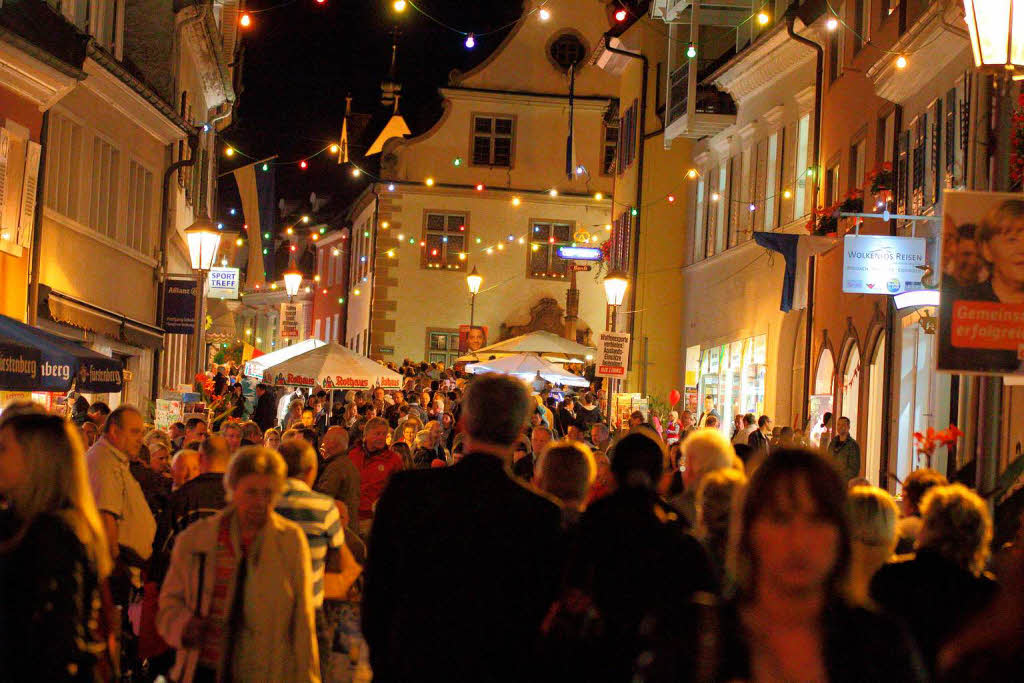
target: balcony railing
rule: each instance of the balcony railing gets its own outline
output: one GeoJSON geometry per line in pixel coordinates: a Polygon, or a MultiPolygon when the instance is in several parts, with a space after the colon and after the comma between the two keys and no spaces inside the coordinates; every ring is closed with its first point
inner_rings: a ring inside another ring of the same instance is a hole
{"type": "MultiPolygon", "coordinates": [[[[719,132],[736,121],[737,107],[731,96],[712,86],[698,84],[696,88],[695,120],[682,127],[690,133],[679,133],[686,137],[701,137],[719,132]]],[[[670,103],[668,126],[675,128],[672,124],[688,115],[688,87],[689,69],[688,65],[684,65],[671,74],[670,103]]]]}

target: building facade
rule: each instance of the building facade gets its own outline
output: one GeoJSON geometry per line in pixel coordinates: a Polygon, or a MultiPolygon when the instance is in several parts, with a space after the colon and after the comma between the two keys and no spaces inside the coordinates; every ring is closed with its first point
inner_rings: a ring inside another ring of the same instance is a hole
{"type": "Polygon", "coordinates": [[[123,395],[101,397],[113,406],[123,400],[143,407],[162,392],[190,384],[201,352],[194,335],[165,335],[157,317],[162,278],[169,274],[193,275],[182,230],[208,211],[216,171],[212,151],[217,128],[227,124],[234,95],[227,55],[233,50],[235,18],[225,3],[126,3],[122,0],[50,3],[51,16],[89,36],[82,70],[84,77],[46,113],[36,261],[39,269],[32,274],[28,295],[28,319],[40,327],[124,361],[126,382],[123,395]],[[179,159],[194,163],[169,176],[167,169],[179,159]]]}
{"type": "Polygon", "coordinates": [[[533,329],[547,329],[590,344],[592,331],[604,329],[606,309],[599,264],[579,262],[580,271],[558,256],[559,246],[599,245],[611,220],[612,175],[608,172],[609,130],[619,123],[614,111],[618,79],[586,61],[610,24],[600,3],[548,2],[553,16],[547,23],[534,15],[516,25],[496,51],[474,70],[452,76],[449,86],[441,89],[445,111],[429,131],[410,139],[394,138],[385,144],[381,160],[382,180],[371,185],[352,208],[346,346],[383,360],[422,359],[451,363],[459,356],[460,327],[465,350],[469,325],[483,328],[488,343],[533,329]],[[572,107],[576,161],[567,173],[566,145],[569,129],[571,65],[575,73],[572,107]],[[465,277],[475,268],[484,279],[474,304],[465,277]],[[439,303],[462,300],[463,306],[439,303]]]}

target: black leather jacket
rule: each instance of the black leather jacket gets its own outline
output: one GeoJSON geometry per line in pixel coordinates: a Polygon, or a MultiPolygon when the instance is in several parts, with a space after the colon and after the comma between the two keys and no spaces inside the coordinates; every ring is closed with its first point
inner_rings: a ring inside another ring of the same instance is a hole
{"type": "MultiPolygon", "coordinates": [[[[64,519],[56,515],[45,515],[36,519],[18,544],[8,551],[0,554],[0,683],[28,681],[99,681],[98,659],[104,655],[104,644],[100,634],[101,604],[100,585],[95,565],[86,549],[64,519]]],[[[8,540],[16,528],[13,518],[0,519],[0,539],[8,540]]]]}

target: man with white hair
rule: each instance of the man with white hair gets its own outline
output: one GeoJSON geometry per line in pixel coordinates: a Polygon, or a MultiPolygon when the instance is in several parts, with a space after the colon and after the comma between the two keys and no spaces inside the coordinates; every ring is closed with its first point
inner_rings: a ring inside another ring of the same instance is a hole
{"type": "Polygon", "coordinates": [[[718,429],[701,429],[693,432],[681,442],[680,453],[681,453],[682,475],[685,490],[680,507],[680,511],[689,523],[692,528],[696,521],[696,493],[702,478],[710,472],[732,467],[735,451],[727,438],[718,429]]]}

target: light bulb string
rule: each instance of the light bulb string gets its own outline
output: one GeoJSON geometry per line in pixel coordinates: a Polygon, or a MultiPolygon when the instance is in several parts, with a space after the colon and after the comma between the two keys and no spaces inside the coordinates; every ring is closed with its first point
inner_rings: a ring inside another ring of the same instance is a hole
{"type": "Polygon", "coordinates": [[[461,36],[467,36],[472,35],[476,38],[486,36],[503,31],[513,26],[526,20],[534,14],[546,7],[548,0],[535,7],[514,20],[496,28],[486,31],[479,31],[463,30],[446,23],[426,11],[411,0],[406,0],[406,4],[417,12],[437,25],[461,36]]]}
{"type": "Polygon", "coordinates": [[[878,46],[865,37],[853,27],[851,27],[841,15],[831,4],[830,0],[826,0],[826,4],[830,17],[836,20],[843,28],[847,30],[860,40],[862,46],[873,48],[883,54],[908,57],[921,51],[944,36],[944,32],[940,31],[931,40],[911,51],[904,51],[892,50],[878,46]]]}

